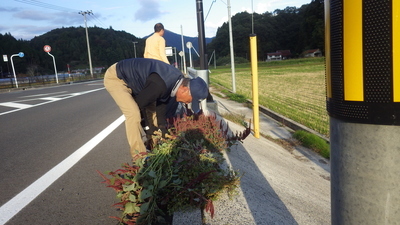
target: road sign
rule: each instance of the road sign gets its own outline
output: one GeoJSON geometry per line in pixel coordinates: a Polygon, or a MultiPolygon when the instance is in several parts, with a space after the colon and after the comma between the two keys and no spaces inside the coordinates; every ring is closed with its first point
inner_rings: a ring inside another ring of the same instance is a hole
{"type": "Polygon", "coordinates": [[[172,47],[165,47],[165,50],[166,56],[173,56],[173,52],[172,47]]]}
{"type": "Polygon", "coordinates": [[[8,62],[8,59],[7,55],[3,55],[3,60],[4,62],[8,62]]]}
{"type": "Polygon", "coordinates": [[[23,52],[19,52],[18,55],[18,56],[22,58],[23,56],[24,58],[24,53],[23,52]]]}
{"type": "Polygon", "coordinates": [[[51,47],[49,45],[45,45],[43,48],[44,51],[47,52],[47,53],[51,51],[51,47]]]}

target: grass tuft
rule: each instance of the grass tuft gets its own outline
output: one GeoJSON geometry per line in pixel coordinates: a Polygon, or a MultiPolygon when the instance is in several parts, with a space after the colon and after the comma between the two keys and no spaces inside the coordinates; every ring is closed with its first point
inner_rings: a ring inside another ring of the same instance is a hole
{"type": "Polygon", "coordinates": [[[233,101],[235,101],[241,103],[245,103],[247,101],[247,97],[243,95],[230,92],[227,90],[222,90],[222,91],[228,98],[229,99],[233,101]]]}
{"type": "Polygon", "coordinates": [[[315,151],[325,158],[329,159],[330,157],[330,147],[328,143],[323,139],[314,134],[301,130],[297,130],[293,135],[293,137],[300,141],[302,145],[315,151]]]}

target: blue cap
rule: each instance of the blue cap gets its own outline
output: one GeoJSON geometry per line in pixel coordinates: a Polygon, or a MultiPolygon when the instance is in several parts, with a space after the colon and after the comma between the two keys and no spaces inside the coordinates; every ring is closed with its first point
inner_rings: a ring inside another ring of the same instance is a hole
{"type": "Polygon", "coordinates": [[[191,106],[192,110],[194,113],[198,113],[200,110],[200,106],[199,108],[200,101],[207,98],[209,92],[208,87],[206,83],[202,78],[198,77],[195,78],[190,80],[190,91],[192,98],[192,102],[191,106]]]}

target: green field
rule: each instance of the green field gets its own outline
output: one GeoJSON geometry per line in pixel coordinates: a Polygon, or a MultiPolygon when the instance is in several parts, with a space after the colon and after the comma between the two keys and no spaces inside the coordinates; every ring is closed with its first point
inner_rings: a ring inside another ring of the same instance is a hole
{"type": "MultiPolygon", "coordinates": [[[[324,58],[309,58],[305,59],[297,59],[267,62],[258,62],[259,104],[287,117],[312,129],[319,133],[329,137],[329,117],[326,110],[325,60],[324,58]]],[[[236,94],[244,95],[248,99],[252,99],[252,77],[250,63],[244,64],[235,64],[235,72],[236,94]]],[[[215,68],[210,66],[211,73],[209,75],[210,85],[218,84],[232,91],[232,80],[231,67],[229,66],[222,66],[215,68]]]]}

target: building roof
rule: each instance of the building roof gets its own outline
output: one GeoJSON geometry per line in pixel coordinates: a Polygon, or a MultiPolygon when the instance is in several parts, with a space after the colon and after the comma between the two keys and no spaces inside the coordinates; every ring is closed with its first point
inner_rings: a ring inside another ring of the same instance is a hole
{"type": "Polygon", "coordinates": [[[272,53],[267,53],[268,56],[278,56],[280,55],[284,57],[291,56],[291,54],[290,50],[277,50],[276,52],[272,53]]]}

